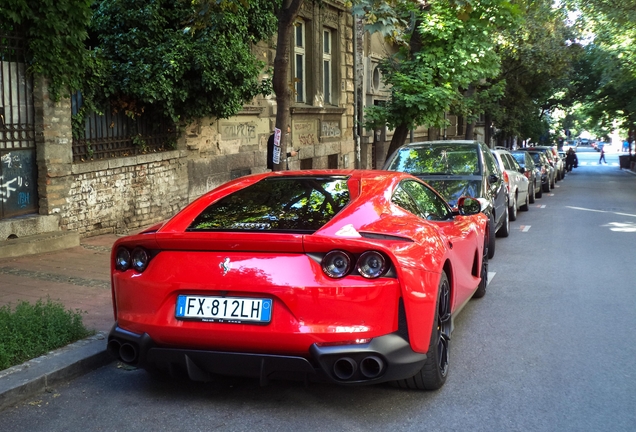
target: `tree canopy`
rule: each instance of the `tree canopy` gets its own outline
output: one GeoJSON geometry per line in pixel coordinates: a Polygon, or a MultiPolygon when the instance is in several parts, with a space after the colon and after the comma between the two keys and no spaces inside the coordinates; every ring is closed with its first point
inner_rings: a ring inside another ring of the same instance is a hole
{"type": "Polygon", "coordinates": [[[266,65],[262,60],[255,57],[252,51],[252,44],[270,38],[277,28],[271,0],[225,2],[214,10],[209,9],[217,3],[165,0],[102,0],[96,9],[90,28],[96,58],[104,65],[101,71],[103,78],[100,90],[104,97],[125,109],[138,112],[146,105],[158,106],[173,120],[190,119],[212,115],[224,119],[235,114],[259,93],[269,93],[271,88],[269,82],[259,82],[258,77],[266,65]]]}

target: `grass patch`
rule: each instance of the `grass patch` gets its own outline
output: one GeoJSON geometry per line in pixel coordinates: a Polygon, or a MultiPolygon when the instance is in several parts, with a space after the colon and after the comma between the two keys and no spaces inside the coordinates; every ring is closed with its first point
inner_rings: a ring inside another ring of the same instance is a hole
{"type": "Polygon", "coordinates": [[[40,356],[52,350],[62,347],[96,333],[85,328],[82,319],[82,312],[78,310],[74,311],[66,310],[61,303],[54,302],[49,299],[45,302],[41,299],[34,304],[23,301],[17,304],[13,310],[10,305],[0,306],[0,370],[2,370],[40,356]]]}

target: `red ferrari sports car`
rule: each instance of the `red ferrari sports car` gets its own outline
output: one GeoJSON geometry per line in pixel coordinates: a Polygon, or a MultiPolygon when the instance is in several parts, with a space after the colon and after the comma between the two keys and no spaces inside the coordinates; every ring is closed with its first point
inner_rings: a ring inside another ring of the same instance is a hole
{"type": "Polygon", "coordinates": [[[414,389],[438,389],[445,383],[449,366],[449,345],[454,316],[471,298],[485,295],[488,263],[485,236],[488,224],[480,200],[463,196],[453,209],[427,184],[407,173],[357,170],[314,170],[265,173],[239,178],[205,194],[166,222],[115,242],[112,252],[112,293],[116,322],[108,337],[108,350],[123,362],[157,373],[186,372],[191,379],[206,381],[216,374],[255,377],[263,384],[277,378],[328,380],[341,384],[369,384],[387,382],[414,389]]]}

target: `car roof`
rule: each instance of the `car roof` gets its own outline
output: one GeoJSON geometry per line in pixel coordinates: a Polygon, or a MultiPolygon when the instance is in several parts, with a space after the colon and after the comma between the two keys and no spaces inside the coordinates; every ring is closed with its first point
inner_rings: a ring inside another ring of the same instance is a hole
{"type": "Polygon", "coordinates": [[[399,148],[410,147],[426,146],[437,145],[460,144],[465,145],[478,145],[482,143],[480,141],[472,140],[437,140],[433,141],[424,141],[408,143],[404,144],[399,148]]]}

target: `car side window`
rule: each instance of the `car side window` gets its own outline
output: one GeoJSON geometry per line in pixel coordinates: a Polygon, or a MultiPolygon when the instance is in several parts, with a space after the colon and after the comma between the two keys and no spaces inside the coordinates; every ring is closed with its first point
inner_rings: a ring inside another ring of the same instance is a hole
{"type": "Polygon", "coordinates": [[[411,196],[399,185],[392,197],[392,202],[407,211],[421,217],[421,213],[417,205],[411,196]]]}
{"type": "Polygon", "coordinates": [[[510,161],[511,165],[513,168],[513,170],[519,171],[521,168],[520,164],[510,155],[506,155],[507,157],[510,161]]]}
{"type": "Polygon", "coordinates": [[[497,165],[494,155],[492,155],[490,151],[484,151],[483,154],[486,166],[489,173],[490,174],[495,174],[499,176],[501,176],[501,172],[497,165]]]}
{"type": "Polygon", "coordinates": [[[420,211],[419,214],[423,219],[440,221],[448,219],[452,217],[452,213],[445,201],[441,198],[432,190],[423,184],[416,181],[407,180],[401,183],[401,187],[412,197],[420,211]]]}
{"type": "Polygon", "coordinates": [[[502,158],[504,162],[504,166],[509,170],[518,171],[520,167],[519,166],[515,160],[508,154],[501,154],[502,158]]]}

